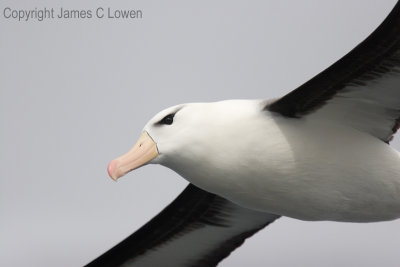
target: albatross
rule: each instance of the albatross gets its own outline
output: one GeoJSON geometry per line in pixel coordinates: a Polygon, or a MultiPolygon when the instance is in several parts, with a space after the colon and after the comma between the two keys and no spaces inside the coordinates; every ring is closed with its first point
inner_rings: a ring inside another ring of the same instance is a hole
{"type": "Polygon", "coordinates": [[[138,141],[128,153],[110,162],[107,169],[110,177],[116,180],[131,171],[147,164],[160,164],[171,169],[190,182],[186,189],[165,209],[141,228],[123,241],[86,266],[215,266],[249,237],[281,216],[311,221],[370,222],[393,220],[400,217],[400,153],[388,145],[400,126],[400,2],[397,3],[390,14],[370,36],[337,62],[313,78],[281,98],[269,100],[230,100],[211,103],[189,103],[168,108],[158,113],[146,124],[138,141]]]}

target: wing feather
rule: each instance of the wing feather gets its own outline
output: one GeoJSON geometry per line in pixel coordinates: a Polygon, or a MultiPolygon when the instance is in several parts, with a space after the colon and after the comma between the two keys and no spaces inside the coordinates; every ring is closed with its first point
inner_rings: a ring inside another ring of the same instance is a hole
{"type": "Polygon", "coordinates": [[[388,143],[399,127],[400,115],[400,2],[397,3],[390,14],[370,36],[337,62],[301,86],[271,104],[267,105],[265,109],[275,112],[287,117],[298,118],[305,116],[309,118],[316,118],[337,121],[369,133],[388,143]]]}
{"type": "Polygon", "coordinates": [[[243,243],[245,239],[249,237],[279,217],[276,215],[254,211],[241,207],[225,199],[202,190],[190,184],[175,200],[160,213],[141,228],[117,245],[87,265],[87,267],[130,266],[215,266],[243,243]]]}

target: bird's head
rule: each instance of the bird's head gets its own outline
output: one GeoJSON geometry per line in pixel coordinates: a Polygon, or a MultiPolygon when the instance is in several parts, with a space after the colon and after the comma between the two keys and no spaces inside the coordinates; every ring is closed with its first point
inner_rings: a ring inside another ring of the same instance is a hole
{"type": "Polygon", "coordinates": [[[166,109],[155,115],[144,127],[141,135],[136,143],[129,152],[118,158],[110,162],[108,166],[108,172],[111,178],[115,180],[131,171],[149,163],[162,164],[167,166],[173,164],[173,162],[195,153],[196,149],[204,149],[207,143],[206,138],[212,133],[207,133],[207,129],[213,129],[208,119],[211,115],[207,107],[208,103],[193,103],[174,106],[166,109]],[[202,146],[195,146],[201,142],[202,146]],[[202,137],[205,140],[197,140],[202,137]]]}
{"type": "Polygon", "coordinates": [[[241,132],[245,127],[246,121],[254,106],[251,102],[246,102],[242,100],[231,100],[211,103],[198,103],[184,104],[171,107],[164,110],[155,115],[145,126],[139,139],[130,151],[124,155],[110,162],[108,166],[108,172],[111,178],[115,180],[129,172],[142,166],[150,163],[161,164],[177,171],[180,172],[179,167],[183,165],[195,168],[200,164],[211,164],[216,157],[222,158],[227,157],[227,151],[232,149],[233,140],[245,135],[241,132]],[[242,108],[238,112],[237,101],[242,101],[242,108]],[[250,107],[249,109],[243,108],[243,104],[250,107]],[[238,126],[238,121],[242,123],[238,126]]]}

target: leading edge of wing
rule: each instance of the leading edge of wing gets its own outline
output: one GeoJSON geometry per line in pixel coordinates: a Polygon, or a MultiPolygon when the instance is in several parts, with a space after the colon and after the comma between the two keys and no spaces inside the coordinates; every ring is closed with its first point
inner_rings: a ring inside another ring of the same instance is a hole
{"type": "Polygon", "coordinates": [[[332,65],[296,89],[274,102],[267,105],[265,109],[270,111],[279,113],[284,116],[288,117],[297,118],[316,110],[325,105],[326,101],[333,97],[336,93],[350,84],[363,85],[363,80],[366,81],[375,79],[386,72],[391,71],[390,65],[400,65],[397,58],[392,58],[393,62],[389,62],[386,66],[379,66],[383,61],[389,59],[399,50],[400,38],[400,1],[398,1],[390,13],[377,29],[362,42],[343,57],[332,65]]]}

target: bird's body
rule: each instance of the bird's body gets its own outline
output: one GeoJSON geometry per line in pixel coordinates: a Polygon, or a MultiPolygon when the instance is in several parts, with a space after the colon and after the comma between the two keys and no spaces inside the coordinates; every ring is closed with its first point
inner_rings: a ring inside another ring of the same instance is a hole
{"type": "MultiPolygon", "coordinates": [[[[173,142],[177,152],[165,158],[162,154],[154,161],[172,169],[192,183],[205,190],[224,197],[242,206],[260,211],[283,215],[304,220],[328,220],[361,222],[391,220],[400,217],[400,157],[398,152],[383,142],[367,133],[331,121],[286,118],[278,114],[263,110],[266,100],[229,100],[220,102],[187,104],[165,110],[148,123],[150,125],[175,109],[180,108],[175,117],[176,128],[183,119],[186,124],[167,143],[173,142]],[[185,120],[189,115],[191,120],[185,120]]],[[[150,132],[152,137],[159,140],[157,131],[146,126],[144,130],[150,132]]],[[[158,145],[160,151],[164,151],[164,145],[161,141],[158,145]]]]}

